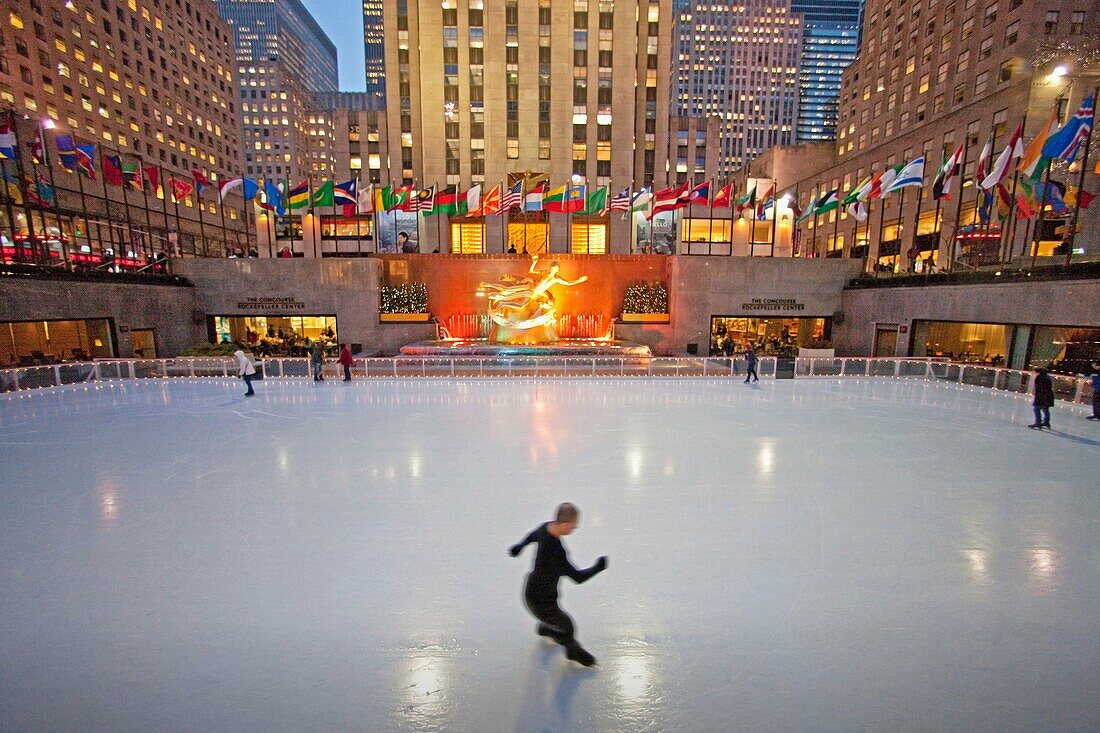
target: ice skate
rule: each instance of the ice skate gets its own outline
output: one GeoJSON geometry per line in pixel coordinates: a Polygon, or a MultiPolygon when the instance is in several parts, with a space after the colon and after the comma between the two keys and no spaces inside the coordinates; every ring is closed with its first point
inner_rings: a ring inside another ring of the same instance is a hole
{"type": "Polygon", "coordinates": [[[586,667],[591,667],[597,664],[596,658],[586,650],[578,645],[566,650],[566,655],[569,660],[577,662],[586,667]]]}

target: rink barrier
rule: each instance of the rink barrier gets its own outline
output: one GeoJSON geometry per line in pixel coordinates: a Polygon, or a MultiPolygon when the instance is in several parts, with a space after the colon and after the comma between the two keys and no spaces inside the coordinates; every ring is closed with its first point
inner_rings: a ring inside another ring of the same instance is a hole
{"type": "MultiPolygon", "coordinates": [[[[646,378],[717,378],[742,379],[745,375],[745,359],[736,357],[556,356],[453,357],[419,356],[357,358],[351,370],[356,378],[574,378],[599,377],[646,378]]],[[[166,359],[110,359],[0,370],[0,393],[91,383],[127,380],[197,378],[236,378],[237,364],[236,358],[208,357],[181,357],[166,359]]],[[[856,357],[794,358],[794,378],[876,377],[881,378],[929,379],[1020,394],[1032,393],[1034,372],[924,358],[856,357]]],[[[309,379],[311,372],[308,358],[262,358],[264,378],[283,379],[309,379]]],[[[1052,374],[1056,398],[1070,403],[1089,403],[1093,394],[1088,378],[1052,374]]],[[[777,377],[777,358],[761,357],[758,363],[759,377],[777,377]]],[[[323,369],[326,375],[337,379],[342,367],[330,360],[323,369]]]]}

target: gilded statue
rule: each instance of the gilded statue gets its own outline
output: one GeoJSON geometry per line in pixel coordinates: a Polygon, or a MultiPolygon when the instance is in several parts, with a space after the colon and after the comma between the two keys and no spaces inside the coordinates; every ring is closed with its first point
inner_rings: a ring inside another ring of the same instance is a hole
{"type": "Polygon", "coordinates": [[[570,287],[585,282],[588,278],[583,276],[572,282],[559,275],[559,264],[553,261],[547,270],[538,270],[538,256],[534,255],[526,277],[520,278],[507,274],[500,277],[500,284],[482,283],[480,287],[487,295],[489,302],[489,314],[492,325],[488,341],[498,343],[553,343],[557,341],[557,316],[554,298],[550,290],[555,284],[570,287]]]}

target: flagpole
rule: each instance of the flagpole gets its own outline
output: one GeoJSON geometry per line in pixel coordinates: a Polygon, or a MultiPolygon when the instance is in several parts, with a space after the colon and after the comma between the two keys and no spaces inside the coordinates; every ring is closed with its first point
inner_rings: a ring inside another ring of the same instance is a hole
{"type": "MultiPolygon", "coordinates": [[[[920,251],[917,241],[919,226],[919,222],[921,211],[921,201],[923,197],[924,187],[924,171],[923,164],[927,162],[927,150],[922,149],[922,173],[920,186],[918,187],[917,198],[915,209],[912,243],[910,250],[916,250],[916,257],[914,261],[907,262],[908,270],[915,273],[916,269],[916,260],[920,259],[920,251]]],[[[906,254],[908,260],[908,251],[906,254]]]]}
{"type": "Polygon", "coordinates": [[[708,186],[708,197],[710,200],[708,210],[708,235],[707,239],[708,247],[708,255],[713,255],[713,205],[714,195],[709,195],[709,190],[710,186],[708,186]]]}
{"type": "Polygon", "coordinates": [[[962,204],[964,196],[964,188],[966,179],[965,172],[969,150],[969,132],[965,133],[962,163],[959,171],[958,194],[954,226],[948,252],[948,259],[946,271],[950,272],[954,270],[955,260],[956,245],[960,225],[962,204]]]}
{"type": "MultiPolygon", "coordinates": [[[[841,208],[839,204],[839,189],[837,194],[838,198],[838,203],[837,207],[834,211],[834,234],[833,232],[834,240],[834,249],[837,243],[839,223],[841,211],[841,208]]],[[[843,254],[843,251],[840,253],[843,254]]]]}
{"type": "Polygon", "coordinates": [[[1087,171],[1090,152],[1089,148],[1095,123],[1095,105],[1097,96],[1100,96],[1100,85],[1094,87],[1092,98],[1093,102],[1093,123],[1090,127],[1084,142],[1084,148],[1075,203],[1073,213],[1067,226],[1068,245],[1064,264],[1069,266],[1076,237],[1076,230],[1081,204],[1081,199],[1084,193],[1085,177],[1087,171]]]}
{"type": "Polygon", "coordinates": [[[773,190],[772,221],[772,232],[769,257],[774,257],[774,250],[776,238],[776,232],[778,224],[778,200],[775,196],[775,192],[773,190]]]}
{"type": "MultiPolygon", "coordinates": [[[[940,246],[941,232],[940,214],[941,206],[941,198],[935,198],[936,203],[934,213],[933,226],[935,227],[936,239],[934,250],[937,254],[940,246]]],[[[928,267],[928,271],[924,274],[930,274],[932,269],[928,267]]]]}
{"type": "MultiPolygon", "coordinates": [[[[754,256],[755,248],[755,232],[757,217],[757,210],[755,205],[755,201],[753,201],[753,211],[750,238],[750,250],[749,254],[750,258],[754,256]]],[[[755,198],[755,188],[754,190],[754,200],[755,198]]]]}
{"type": "MultiPolygon", "coordinates": [[[[105,150],[109,150],[115,154],[119,162],[119,171],[122,176],[123,185],[121,186],[122,190],[122,197],[127,225],[127,245],[133,246],[133,232],[134,228],[127,196],[125,176],[122,166],[122,155],[120,150],[105,148],[105,150]]],[[[104,184],[106,188],[106,177],[104,171],[104,184]]]]}
{"type": "MultiPolygon", "coordinates": [[[[1011,259],[1011,254],[1016,227],[1016,221],[1014,216],[1016,200],[1016,191],[1019,173],[1018,168],[1018,159],[1010,157],[1010,163],[1014,171],[1012,189],[1010,195],[1009,209],[1006,220],[1001,227],[1001,235],[998,248],[998,261],[1008,263],[1011,259]],[[1009,228],[1012,232],[1011,236],[1005,237],[1009,228]]],[[[1020,123],[1021,139],[1021,146],[1023,131],[1026,127],[1027,117],[1026,109],[1020,123]]]]}
{"type": "Polygon", "coordinates": [[[881,258],[884,228],[887,205],[884,191],[878,197],[880,204],[880,223],[877,240],[878,247],[876,253],[876,258],[873,264],[870,263],[870,247],[868,247],[868,264],[871,264],[876,279],[879,273],[879,259],[881,258]]]}
{"type": "Polygon", "coordinates": [[[505,216],[506,218],[508,212],[503,208],[503,200],[506,189],[505,178],[502,182],[500,190],[500,201],[498,210],[501,223],[501,232],[502,254],[507,253],[507,240],[506,236],[507,230],[505,216]]]}
{"type": "MultiPolygon", "coordinates": [[[[227,241],[227,234],[228,230],[226,222],[224,207],[224,202],[219,198],[217,205],[218,212],[220,216],[221,224],[222,245],[223,251],[227,241]]],[[[220,192],[220,184],[219,186],[219,194],[220,192]]],[[[219,254],[219,257],[224,255],[219,254]]]]}
{"type": "MultiPolygon", "coordinates": [[[[9,108],[9,127],[15,138],[14,162],[17,179],[16,184],[23,199],[23,207],[27,220],[29,240],[37,259],[38,241],[35,232],[29,198],[26,188],[22,163],[22,152],[20,148],[19,137],[14,109],[9,108]]],[[[7,175],[5,170],[5,192],[11,199],[11,192],[8,186],[7,175]]],[[[14,228],[14,219],[12,223],[14,228]]]]}
{"type": "MultiPolygon", "coordinates": [[[[148,194],[145,184],[145,171],[144,162],[140,155],[138,156],[137,171],[141,185],[143,197],[143,206],[145,211],[150,249],[152,249],[154,244],[150,209],[149,211],[148,194]]],[[[154,251],[154,257],[157,255],[154,251]]]]}
{"type": "MultiPolygon", "coordinates": [[[[14,208],[14,203],[10,188],[8,186],[7,160],[0,159],[0,174],[4,179],[4,199],[12,242],[16,242],[16,228],[14,208]]],[[[19,250],[14,250],[15,254],[19,250]]]]}
{"type": "Polygon", "coordinates": [[[1045,208],[1048,202],[1049,186],[1050,176],[1053,160],[1048,160],[1045,168],[1043,192],[1038,215],[1038,219],[1034,231],[1032,245],[1032,255],[1030,267],[1035,268],[1040,243],[1042,235],[1042,228],[1045,218],[1045,208]]]}
{"type": "MultiPolygon", "coordinates": [[[[70,266],[68,247],[65,242],[64,231],[61,222],[60,198],[56,184],[48,150],[45,121],[41,120],[39,124],[42,160],[47,170],[49,181],[53,194],[53,207],[58,230],[60,234],[62,253],[66,266],[70,266]]],[[[37,171],[36,173],[36,187],[37,185],[37,171]]]]}

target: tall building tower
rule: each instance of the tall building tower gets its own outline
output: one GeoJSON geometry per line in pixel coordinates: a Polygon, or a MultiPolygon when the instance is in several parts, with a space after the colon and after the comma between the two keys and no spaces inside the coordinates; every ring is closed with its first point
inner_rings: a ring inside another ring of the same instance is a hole
{"type": "Polygon", "coordinates": [[[385,108],[385,51],[383,7],[383,0],[363,0],[366,93],[370,96],[370,109],[381,110],[385,108]]]}
{"type": "Polygon", "coordinates": [[[337,53],[334,45],[299,0],[218,0],[218,10],[232,28],[236,55],[242,127],[242,151],[245,176],[297,180],[314,173],[327,178],[331,169],[323,150],[314,151],[308,112],[317,108],[312,93],[336,91],[338,87],[337,53]]]}
{"type": "MultiPolygon", "coordinates": [[[[583,178],[589,187],[611,186],[613,194],[629,186],[664,185],[670,176],[668,153],[672,10],[672,0],[637,0],[629,2],[606,0],[400,0],[384,3],[387,114],[394,179],[431,185],[468,187],[483,182],[487,188],[525,172],[544,174],[554,186],[583,178]]],[[[565,247],[566,231],[553,232],[554,246],[565,247]]]]}
{"type": "Polygon", "coordinates": [[[799,72],[799,111],[796,136],[796,142],[833,140],[836,136],[838,101],[842,72],[858,56],[864,0],[791,0],[791,10],[801,16],[803,21],[803,38],[799,72]]]}
{"type": "Polygon", "coordinates": [[[723,174],[738,168],[771,146],[793,143],[799,111],[799,68],[802,54],[803,26],[801,17],[793,13],[788,0],[752,0],[739,4],[693,0],[678,0],[679,11],[676,26],[677,65],[675,79],[675,105],[677,115],[693,117],[716,116],[721,120],[719,170],[723,174]]]}

